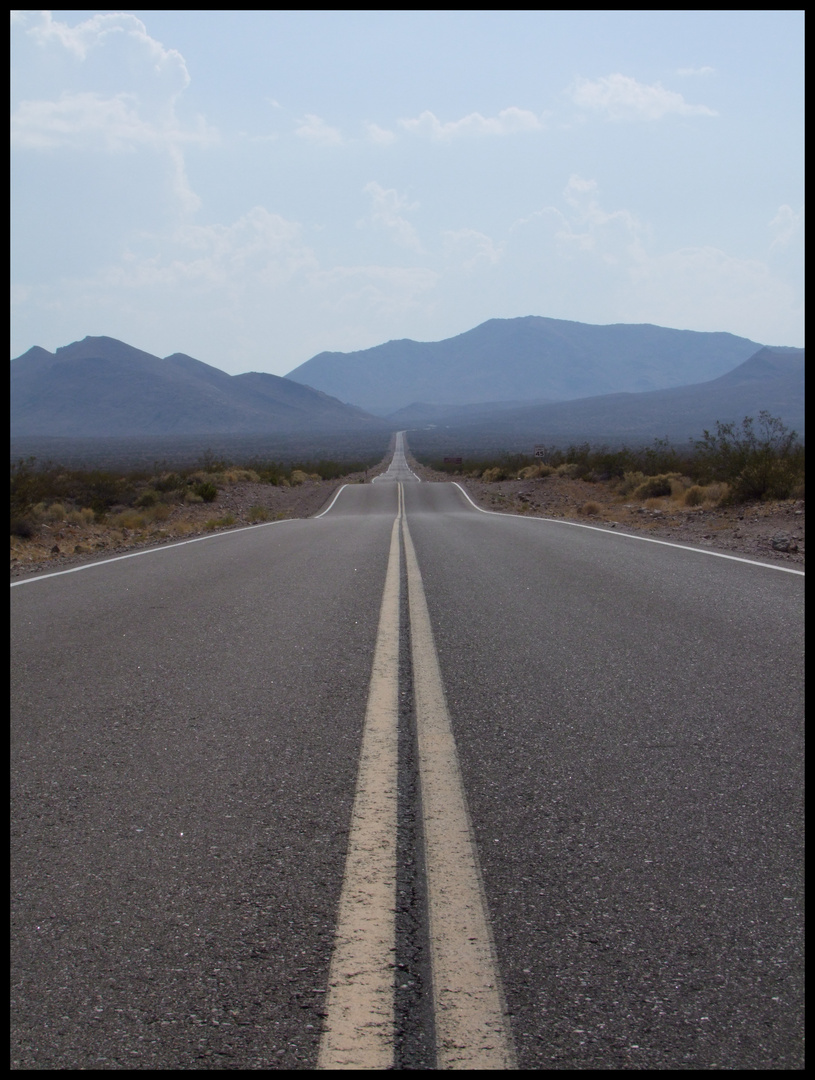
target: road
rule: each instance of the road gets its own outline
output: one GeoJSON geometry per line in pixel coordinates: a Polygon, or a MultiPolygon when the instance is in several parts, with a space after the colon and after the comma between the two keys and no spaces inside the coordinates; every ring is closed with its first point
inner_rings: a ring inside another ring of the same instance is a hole
{"type": "Polygon", "coordinates": [[[481,513],[455,484],[420,484],[407,467],[400,436],[390,471],[372,484],[346,486],[319,517],[258,526],[16,583],[12,589],[11,752],[12,1068],[803,1068],[803,576],[766,565],[557,522],[481,513]]]}

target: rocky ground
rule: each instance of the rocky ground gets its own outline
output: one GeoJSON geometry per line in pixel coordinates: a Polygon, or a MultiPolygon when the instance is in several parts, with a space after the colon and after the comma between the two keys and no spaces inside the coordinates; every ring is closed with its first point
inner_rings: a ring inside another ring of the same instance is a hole
{"type": "MultiPolygon", "coordinates": [[[[617,496],[609,485],[557,476],[528,480],[507,480],[493,483],[467,478],[456,478],[480,507],[509,513],[569,520],[597,526],[803,567],[805,555],[805,505],[803,500],[724,507],[687,508],[668,497],[639,502],[617,496]]],[[[79,523],[66,520],[43,524],[38,534],[30,539],[11,538],[11,579],[62,569],[224,529],[242,527],[264,521],[313,516],[326,506],[342,483],[369,482],[385,465],[364,474],[354,474],[341,481],[309,480],[290,488],[239,480],[221,488],[214,503],[175,506],[164,519],[126,527],[104,523],[79,523]]],[[[452,479],[411,461],[411,465],[421,478],[428,481],[452,479]]]]}

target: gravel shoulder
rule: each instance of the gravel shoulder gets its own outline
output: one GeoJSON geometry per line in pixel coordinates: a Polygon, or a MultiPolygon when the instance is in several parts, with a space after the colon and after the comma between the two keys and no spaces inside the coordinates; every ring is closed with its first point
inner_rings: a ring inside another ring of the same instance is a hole
{"type": "MultiPolygon", "coordinates": [[[[804,568],[805,559],[805,500],[693,509],[678,506],[669,499],[649,500],[647,505],[616,497],[607,485],[556,476],[539,479],[488,482],[456,476],[475,503],[485,509],[521,515],[573,521],[804,568]]],[[[309,480],[290,488],[243,481],[221,488],[214,503],[175,507],[167,520],[139,530],[111,529],[102,524],[78,525],[61,522],[45,527],[35,540],[11,539],[11,580],[46,573],[233,528],[242,528],[257,522],[312,517],[325,507],[343,483],[367,483],[386,468],[386,462],[365,474],[353,474],[336,481],[309,480]]],[[[448,482],[451,478],[410,460],[411,468],[426,482],[448,482]]]]}

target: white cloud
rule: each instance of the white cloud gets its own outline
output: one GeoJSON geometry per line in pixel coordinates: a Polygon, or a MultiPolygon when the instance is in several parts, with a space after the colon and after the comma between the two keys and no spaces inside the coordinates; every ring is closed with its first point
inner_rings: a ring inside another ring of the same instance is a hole
{"type": "Polygon", "coordinates": [[[401,215],[400,211],[415,209],[418,204],[409,202],[394,189],[385,189],[375,181],[371,181],[362,190],[371,197],[372,203],[370,222],[387,230],[397,244],[403,247],[419,251],[423,250],[415,227],[401,215]]]}
{"type": "Polygon", "coordinates": [[[53,19],[50,12],[42,11],[38,13],[39,22],[26,32],[42,46],[56,44],[73,54],[79,61],[85,61],[91,52],[121,35],[136,46],[149,62],[154,74],[172,80],[178,94],[190,84],[190,77],[184,58],[178,50],[165,48],[161,43],[149,35],[143,22],[132,14],[120,13],[97,14],[73,27],[53,19]]]}
{"type": "Polygon", "coordinates": [[[101,279],[106,285],[131,289],[150,287],[211,289],[237,296],[251,283],[263,287],[276,287],[318,267],[318,262],[312,250],[303,242],[300,225],[257,206],[231,224],[183,225],[166,236],[142,237],[142,248],[150,248],[151,254],[141,254],[131,249],[125,255],[121,263],[104,271],[101,279]]]}
{"type": "Polygon", "coordinates": [[[310,279],[314,286],[325,293],[323,306],[337,312],[356,308],[379,315],[390,315],[414,308],[424,302],[423,295],[437,287],[441,275],[428,268],[369,266],[340,266],[313,274],[310,279]]]}
{"type": "Polygon", "coordinates": [[[142,21],[125,13],[98,14],[72,27],[52,17],[49,12],[38,12],[36,23],[25,31],[41,49],[66,52],[77,62],[77,80],[96,84],[99,80],[130,84],[128,89],[106,94],[94,90],[72,89],[51,100],[24,100],[18,104],[11,118],[12,144],[18,149],[30,151],[52,151],[62,148],[116,152],[150,149],[164,151],[170,166],[170,185],[183,211],[194,212],[201,204],[189,184],[183,152],[184,144],[206,145],[215,142],[218,135],[199,117],[191,124],[180,123],[175,110],[179,97],[191,82],[184,57],[176,49],[168,49],[148,34],[142,21]]]}
{"type": "Polygon", "coordinates": [[[772,248],[778,248],[787,246],[801,231],[802,222],[801,215],[797,214],[790,206],[783,204],[779,208],[774,218],[767,224],[773,231],[772,248]]]}
{"type": "Polygon", "coordinates": [[[313,114],[306,114],[304,120],[294,133],[299,137],[317,144],[328,146],[342,144],[342,136],[339,129],[329,126],[319,117],[313,114]]]}
{"type": "Polygon", "coordinates": [[[161,125],[140,116],[139,102],[135,94],[122,92],[110,98],[91,92],[65,93],[56,101],[22,101],[12,117],[12,140],[17,147],[28,149],[50,149],[61,147],[101,148],[110,151],[132,150],[140,146],[161,146],[192,142],[204,144],[214,141],[215,133],[200,121],[197,127],[184,130],[171,120],[161,125]]]}
{"type": "MultiPolygon", "coordinates": [[[[791,340],[791,329],[800,319],[800,299],[793,288],[763,260],[733,256],[710,245],[689,246],[667,251],[656,251],[650,225],[627,208],[606,209],[602,204],[596,181],[573,175],[564,189],[562,206],[548,206],[513,224],[505,258],[510,262],[527,261],[529,277],[562,313],[562,317],[595,322],[649,322],[659,325],[710,331],[730,330],[772,344],[791,340]],[[580,297],[589,297],[590,308],[583,308],[580,297]]],[[[791,224],[791,215],[782,207],[776,219],[782,230],[791,224]]]]}
{"type": "Polygon", "coordinates": [[[503,135],[544,130],[544,126],[540,119],[533,112],[515,107],[510,107],[499,112],[497,117],[485,117],[477,112],[471,113],[459,120],[443,123],[431,111],[425,110],[418,118],[400,119],[399,124],[408,131],[440,141],[463,136],[473,137],[503,135]]]}
{"type": "Polygon", "coordinates": [[[593,81],[580,78],[574,85],[571,94],[573,101],[582,108],[591,109],[604,113],[612,120],[633,119],[655,120],[669,114],[688,116],[693,115],[716,116],[715,111],[703,105],[689,105],[678,92],[668,90],[658,83],[651,85],[642,84],[633,78],[617,73],[593,81]]]}
{"type": "Polygon", "coordinates": [[[389,145],[395,141],[396,137],[395,133],[387,129],[384,129],[373,123],[368,123],[366,126],[367,133],[370,140],[380,145],[389,145]]]}
{"type": "Polygon", "coordinates": [[[502,259],[504,244],[497,245],[490,237],[474,229],[465,228],[457,230],[446,230],[443,234],[444,251],[448,258],[459,264],[467,272],[472,272],[481,267],[495,265],[502,259]]]}

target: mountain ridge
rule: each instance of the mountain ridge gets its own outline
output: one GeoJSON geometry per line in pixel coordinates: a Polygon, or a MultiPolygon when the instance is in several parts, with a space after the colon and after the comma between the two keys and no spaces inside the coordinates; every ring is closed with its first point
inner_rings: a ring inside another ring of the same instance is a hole
{"type": "Polygon", "coordinates": [[[679,330],[647,324],[588,324],[531,315],[513,319],[491,319],[468,331],[439,342],[418,342],[404,338],[350,353],[322,352],[284,376],[354,403],[377,415],[387,416],[414,403],[465,405],[516,399],[562,401],[617,392],[642,392],[705,381],[726,373],[763,345],[728,333],[679,330]]]}
{"type": "Polygon", "coordinates": [[[418,451],[450,449],[470,453],[477,449],[530,451],[534,444],[581,442],[637,445],[663,438],[675,443],[701,437],[704,429],[714,430],[716,423],[739,423],[747,415],[755,417],[764,409],[804,437],[804,379],[805,349],[765,346],[731,371],[707,382],[637,394],[626,392],[546,404],[531,404],[468,416],[462,409],[436,418],[428,424],[414,428],[409,437],[410,445],[418,451]]]}
{"type": "Polygon", "coordinates": [[[354,406],[349,406],[320,391],[268,373],[254,372],[234,376],[181,352],[160,358],[111,337],[87,337],[51,352],[36,346],[11,361],[12,436],[108,437],[166,435],[248,434],[385,429],[388,425],[354,406]]]}

